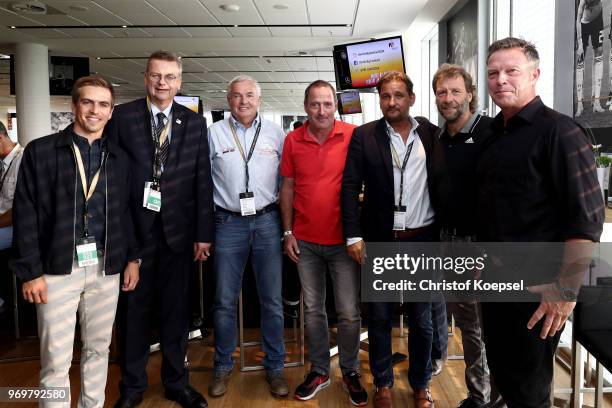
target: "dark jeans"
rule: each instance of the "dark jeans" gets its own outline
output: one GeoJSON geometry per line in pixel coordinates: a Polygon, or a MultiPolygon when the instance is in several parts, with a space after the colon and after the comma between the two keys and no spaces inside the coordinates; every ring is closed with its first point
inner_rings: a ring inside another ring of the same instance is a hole
{"type": "MultiPolygon", "coordinates": [[[[431,315],[431,302],[415,302],[407,304],[408,322],[410,327],[408,337],[409,368],[408,373],[409,383],[414,390],[428,387],[432,371],[431,356],[433,333],[433,327],[431,315]]],[[[394,303],[372,302],[369,306],[369,322],[368,331],[370,367],[374,378],[374,384],[378,387],[393,385],[393,367],[391,362],[392,354],[391,340],[394,303]]]]}
{"type": "MultiPolygon", "coordinates": [[[[413,390],[428,388],[431,379],[432,367],[431,359],[434,331],[432,319],[432,302],[412,302],[407,304],[407,309],[409,329],[408,342],[409,364],[408,380],[413,390]]],[[[394,303],[371,302],[368,307],[370,312],[368,329],[369,351],[369,356],[371,371],[374,377],[374,384],[378,387],[393,385],[393,368],[391,362],[392,351],[391,340],[394,303]]],[[[427,229],[423,234],[403,241],[407,242],[430,242],[438,240],[438,233],[434,227],[427,229]]],[[[441,339],[437,347],[446,349],[446,343],[441,339]]],[[[446,322],[444,328],[439,336],[447,336],[446,322]]],[[[443,316],[439,313],[437,317],[446,320],[446,314],[444,310],[443,316]]],[[[443,300],[441,306],[438,310],[443,309],[444,305],[443,300]]]]}
{"type": "Polygon", "coordinates": [[[539,336],[544,319],[540,320],[532,330],[527,329],[527,323],[533,313],[540,304],[534,303],[491,303],[483,302],[481,306],[482,310],[484,337],[488,364],[496,385],[504,400],[509,408],[547,408],[551,406],[550,395],[553,376],[554,356],[560,338],[561,330],[555,336],[542,340],[539,336]]]}

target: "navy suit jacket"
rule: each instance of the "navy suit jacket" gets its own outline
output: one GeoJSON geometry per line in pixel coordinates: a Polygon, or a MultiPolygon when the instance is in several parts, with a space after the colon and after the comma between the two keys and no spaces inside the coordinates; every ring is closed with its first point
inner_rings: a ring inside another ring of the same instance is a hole
{"type": "MultiPolygon", "coordinates": [[[[343,178],[341,196],[341,203],[344,238],[361,237],[366,241],[377,242],[393,241],[394,184],[392,156],[387,132],[385,118],[380,119],[363,125],[355,129],[349,146],[343,178]],[[363,205],[360,212],[358,197],[363,185],[365,185],[363,205]]],[[[435,208],[433,164],[434,160],[441,152],[440,143],[436,135],[437,127],[424,118],[415,117],[419,124],[416,131],[422,141],[426,155],[427,180],[431,203],[435,208]]]]}
{"type": "MultiPolygon", "coordinates": [[[[164,235],[168,245],[175,252],[191,250],[194,242],[212,242],[214,232],[212,184],[206,122],[205,118],[174,102],[172,108],[172,125],[169,152],[161,179],[162,208],[160,213],[164,235]]],[[[154,143],[152,138],[151,117],[145,97],[116,107],[109,125],[109,133],[127,153],[130,161],[131,175],[130,202],[137,238],[140,245],[150,239],[152,227],[157,213],[142,206],[145,182],[152,181],[154,150],[154,143]]]]}

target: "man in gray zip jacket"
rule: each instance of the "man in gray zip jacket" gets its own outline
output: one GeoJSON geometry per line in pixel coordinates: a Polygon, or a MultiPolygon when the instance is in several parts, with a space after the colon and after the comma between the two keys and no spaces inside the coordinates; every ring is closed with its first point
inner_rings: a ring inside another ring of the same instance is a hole
{"type": "Polygon", "coordinates": [[[70,407],[69,377],[77,310],[79,315],[83,348],[81,354],[81,390],[78,407],[104,407],[108,354],[120,285],[120,273],[125,269],[122,290],[133,290],[138,282],[138,263],[125,264],[134,241],[128,202],[129,168],[127,155],[104,135],[104,127],[112,115],[114,102],[113,87],[100,77],[83,77],[74,84],[71,104],[76,121],[61,132],[35,140],[25,148],[18,178],[13,210],[16,254],[11,263],[12,268],[23,283],[22,292],[25,300],[36,304],[41,352],[40,386],[47,389],[51,387],[66,387],[64,402],[52,405],[70,407]]]}

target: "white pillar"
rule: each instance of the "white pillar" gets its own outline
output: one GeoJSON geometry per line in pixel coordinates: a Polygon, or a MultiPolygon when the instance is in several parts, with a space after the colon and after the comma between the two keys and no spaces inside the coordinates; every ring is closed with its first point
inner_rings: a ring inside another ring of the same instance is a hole
{"type": "Polygon", "coordinates": [[[19,143],[24,146],[30,141],[51,133],[48,53],[48,49],[45,45],[30,43],[16,44],[15,70],[16,110],[17,114],[19,143]]]}

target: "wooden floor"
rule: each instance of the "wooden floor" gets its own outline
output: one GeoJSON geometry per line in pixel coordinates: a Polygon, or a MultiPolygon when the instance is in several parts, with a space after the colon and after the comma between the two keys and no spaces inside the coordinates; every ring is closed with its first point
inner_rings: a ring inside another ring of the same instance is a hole
{"type": "MultiPolygon", "coordinates": [[[[275,399],[269,393],[262,371],[242,373],[236,368],[232,376],[228,393],[220,398],[209,398],[206,390],[212,376],[212,338],[202,340],[192,341],[189,346],[188,355],[190,363],[190,383],[207,397],[210,408],[221,407],[234,408],[317,407],[330,408],[351,406],[346,394],[342,388],[337,356],[332,359],[332,385],[321,392],[311,401],[303,402],[294,400],[292,392],[288,399],[275,399]]],[[[432,380],[431,387],[436,403],[436,408],[454,408],[466,396],[463,370],[465,366],[462,360],[449,360],[441,374],[432,380]]],[[[36,386],[38,379],[39,361],[0,364],[0,387],[17,386],[36,386]]],[[[158,352],[151,355],[148,368],[149,386],[141,407],[179,407],[174,403],[164,399],[159,376],[162,355],[158,352]]],[[[405,361],[395,366],[395,384],[393,390],[393,403],[395,407],[413,407],[411,391],[407,381],[408,363],[405,361]]],[[[109,368],[105,406],[111,407],[118,396],[118,383],[120,376],[118,364],[111,364],[109,368]]],[[[369,370],[368,355],[362,351],[359,355],[363,383],[372,398],[372,377],[369,370]]],[[[292,390],[301,382],[306,372],[306,367],[295,367],[284,370],[292,390]]],[[[407,339],[399,337],[397,329],[394,329],[393,351],[407,353],[407,339]]],[[[449,355],[460,353],[460,332],[449,338],[449,355]]],[[[569,387],[569,377],[565,371],[558,367],[555,381],[558,386],[569,387]]],[[[79,365],[73,365],[70,372],[72,385],[79,384],[79,365]]],[[[289,343],[288,348],[288,358],[293,361],[299,357],[296,345],[289,343]]],[[[262,358],[256,347],[249,353],[249,363],[255,363],[262,358]]],[[[0,403],[0,407],[14,407],[18,408],[35,407],[36,404],[21,403],[17,404],[0,403]]],[[[73,387],[72,394],[73,407],[78,396],[78,387],[73,387]]],[[[587,398],[586,403],[592,406],[592,402],[587,398]]],[[[234,358],[238,362],[238,352],[234,358]]]]}

